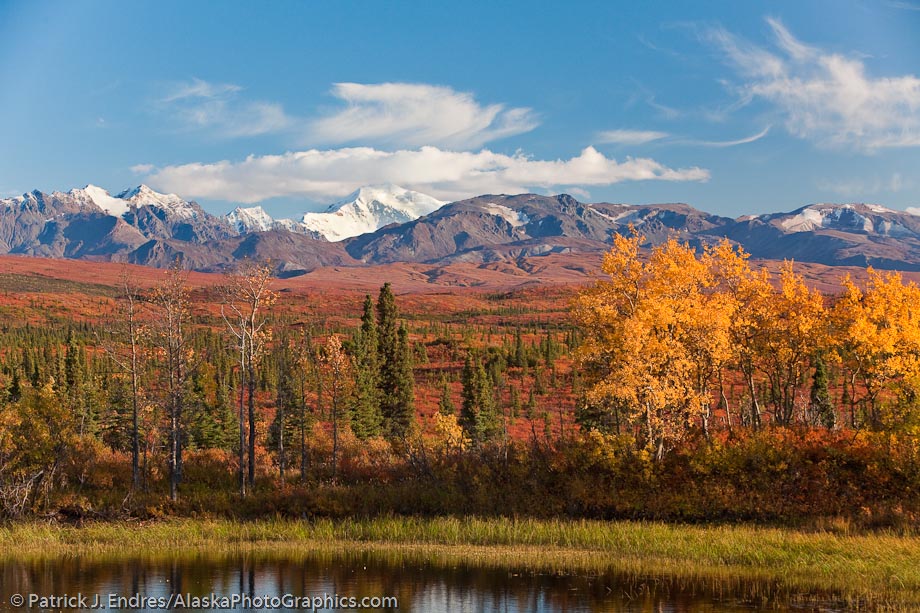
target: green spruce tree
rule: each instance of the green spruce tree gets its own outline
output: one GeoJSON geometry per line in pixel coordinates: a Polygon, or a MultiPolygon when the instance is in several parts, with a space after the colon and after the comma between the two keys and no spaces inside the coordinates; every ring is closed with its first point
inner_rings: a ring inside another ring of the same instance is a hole
{"type": "Polygon", "coordinates": [[[361,440],[380,435],[383,419],[381,412],[380,368],[377,325],[375,319],[373,302],[369,294],[365,299],[360,329],[353,340],[353,357],[355,372],[355,386],[352,398],[352,428],[355,435],[361,440]]]}
{"type": "Polygon", "coordinates": [[[471,351],[465,362],[462,374],[463,391],[460,424],[474,446],[480,446],[494,440],[501,434],[502,426],[497,409],[491,380],[486,371],[477,353],[471,351]]]}
{"type": "Polygon", "coordinates": [[[823,358],[820,354],[815,357],[815,371],[813,377],[810,398],[811,410],[825,427],[832,430],[836,425],[836,412],[830,397],[827,368],[823,358]]]}
{"type": "Polygon", "coordinates": [[[450,384],[446,376],[442,375],[440,383],[439,413],[446,416],[455,414],[456,410],[452,397],[450,384]]]}
{"type": "Polygon", "coordinates": [[[414,385],[412,371],[412,358],[407,329],[398,323],[398,309],[390,283],[385,283],[381,290],[376,304],[379,369],[379,384],[381,411],[383,422],[383,430],[387,437],[393,440],[404,438],[414,420],[414,385]]]}

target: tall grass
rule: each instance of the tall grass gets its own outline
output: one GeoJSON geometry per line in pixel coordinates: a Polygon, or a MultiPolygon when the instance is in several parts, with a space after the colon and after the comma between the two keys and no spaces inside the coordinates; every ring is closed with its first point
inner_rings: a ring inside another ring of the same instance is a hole
{"type": "Polygon", "coordinates": [[[791,588],[833,591],[858,602],[903,603],[920,608],[920,538],[883,533],[854,535],[749,526],[700,526],[642,522],[569,521],[560,520],[393,517],[389,518],[309,521],[269,520],[244,523],[219,520],[176,520],[148,523],[98,523],[77,527],[38,523],[11,524],[0,528],[0,558],[72,555],[139,556],[155,551],[171,555],[193,552],[229,553],[242,551],[270,555],[290,555],[295,553],[367,550],[385,554],[422,556],[452,564],[465,563],[554,571],[617,571],[720,580],[735,578],[781,582],[791,588]]]}

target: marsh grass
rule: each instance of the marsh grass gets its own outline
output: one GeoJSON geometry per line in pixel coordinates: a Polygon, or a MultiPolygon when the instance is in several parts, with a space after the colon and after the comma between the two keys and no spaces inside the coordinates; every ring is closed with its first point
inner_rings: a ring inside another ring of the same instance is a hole
{"type": "Polygon", "coordinates": [[[920,538],[885,533],[845,534],[823,531],[810,532],[743,525],[703,526],[641,522],[620,522],[508,519],[443,518],[429,519],[394,517],[388,518],[314,521],[268,520],[243,523],[219,520],[175,520],[147,523],[93,523],[78,527],[33,522],[0,526],[0,559],[49,558],[70,555],[116,557],[174,556],[183,554],[289,556],[358,552],[451,565],[463,564],[549,573],[625,573],[637,576],[655,576],[674,581],[692,580],[730,585],[761,585],[793,593],[822,592],[864,606],[909,610],[920,605],[920,538]]]}

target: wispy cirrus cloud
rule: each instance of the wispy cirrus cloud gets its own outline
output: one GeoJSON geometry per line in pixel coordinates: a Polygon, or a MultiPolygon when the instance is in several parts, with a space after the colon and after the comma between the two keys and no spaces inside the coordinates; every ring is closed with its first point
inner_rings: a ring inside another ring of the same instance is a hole
{"type": "Polygon", "coordinates": [[[156,106],[159,110],[166,112],[185,129],[205,129],[218,136],[227,138],[256,136],[271,133],[276,133],[291,129],[299,121],[286,113],[281,105],[273,102],[245,100],[241,95],[243,88],[235,84],[210,82],[195,78],[189,81],[173,83],[157,101],[156,106]]]}
{"type": "Polygon", "coordinates": [[[708,30],[707,37],[721,49],[744,81],[735,89],[742,98],[760,99],[770,103],[790,134],[825,146],[853,148],[868,152],[886,148],[920,146],[920,78],[912,74],[893,76],[872,76],[863,60],[827,51],[800,41],[777,19],[766,19],[774,38],[774,49],[767,49],[744,40],[720,28],[708,30]]]}
{"type": "Polygon", "coordinates": [[[535,160],[522,154],[508,155],[485,150],[474,152],[458,152],[427,146],[422,148],[385,151],[370,147],[359,147],[324,150],[313,149],[276,155],[250,156],[241,161],[225,161],[168,166],[155,171],[145,180],[157,188],[191,197],[217,199],[251,203],[275,197],[302,197],[318,200],[341,196],[363,185],[390,182],[423,191],[441,199],[454,200],[484,193],[518,193],[540,189],[610,185],[626,181],[707,181],[710,175],[707,170],[697,167],[672,169],[650,158],[628,158],[622,162],[606,157],[591,146],[569,159],[535,160]]]}
{"type": "Polygon", "coordinates": [[[530,107],[509,107],[500,103],[480,104],[471,93],[457,91],[449,87],[414,83],[336,83],[330,92],[345,105],[324,116],[300,117],[289,115],[280,103],[246,99],[240,85],[210,82],[197,79],[175,83],[157,100],[157,108],[166,111],[186,129],[202,129],[224,137],[243,137],[282,132],[304,143],[329,145],[354,143],[403,147],[436,146],[454,149],[476,148],[495,140],[532,131],[539,123],[537,115],[530,107]]]}
{"type": "Polygon", "coordinates": [[[834,193],[851,200],[884,193],[895,194],[914,187],[914,180],[905,177],[900,173],[896,172],[885,178],[877,176],[869,179],[857,178],[849,178],[832,180],[822,179],[815,182],[818,189],[834,193]]]}
{"type": "Polygon", "coordinates": [[[449,87],[425,84],[401,83],[362,84],[357,83],[336,83],[331,93],[346,105],[328,116],[312,120],[308,126],[308,139],[312,142],[328,144],[361,143],[383,144],[410,147],[427,145],[463,149],[480,147],[485,143],[533,130],[539,123],[536,113],[531,108],[521,107],[509,108],[502,104],[481,105],[471,93],[457,91],[449,87]]]}
{"type": "Polygon", "coordinates": [[[226,84],[209,82],[198,78],[194,78],[189,81],[178,82],[172,84],[167,93],[160,98],[164,102],[172,102],[191,99],[210,99],[221,98],[238,92],[243,89],[235,84],[226,84]]]}
{"type": "Polygon", "coordinates": [[[890,0],[884,4],[892,8],[903,10],[912,11],[920,11],[920,4],[912,2],[908,2],[903,0],[890,0]]]}
{"type": "Polygon", "coordinates": [[[699,146],[720,148],[727,147],[732,147],[752,143],[757,141],[767,136],[772,126],[768,126],[756,134],[738,139],[721,141],[709,141],[705,140],[689,141],[689,144],[699,145],[699,146]]]}
{"type": "Polygon", "coordinates": [[[595,141],[602,144],[638,145],[648,143],[668,137],[669,133],[660,131],[646,130],[619,129],[598,132],[595,138],[595,141]]]}
{"type": "Polygon", "coordinates": [[[638,130],[612,130],[600,132],[595,136],[595,142],[603,144],[639,145],[667,139],[668,144],[687,145],[718,148],[738,146],[758,141],[769,133],[772,126],[768,126],[756,134],[738,139],[721,141],[691,139],[684,137],[676,137],[667,132],[638,130]]]}

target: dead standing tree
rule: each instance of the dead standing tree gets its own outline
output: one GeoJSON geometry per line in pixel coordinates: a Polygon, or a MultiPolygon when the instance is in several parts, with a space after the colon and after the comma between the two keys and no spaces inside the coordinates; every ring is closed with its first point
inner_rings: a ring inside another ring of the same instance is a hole
{"type": "Polygon", "coordinates": [[[140,454],[139,431],[140,371],[143,357],[143,339],[146,333],[146,328],[140,320],[141,302],[138,288],[132,281],[126,265],[122,270],[120,280],[122,293],[117,300],[115,313],[117,324],[112,331],[117,338],[116,345],[103,344],[107,354],[117,368],[130,378],[132,413],[131,444],[132,450],[132,489],[137,490],[140,483],[139,458],[140,454]]]}
{"type": "Polygon", "coordinates": [[[165,280],[154,289],[151,300],[158,311],[154,329],[163,356],[166,373],[165,382],[165,402],[168,418],[169,445],[168,454],[168,464],[171,500],[175,501],[178,497],[178,488],[182,475],[183,413],[186,397],[186,390],[193,354],[188,337],[188,327],[190,316],[189,290],[187,286],[188,272],[182,269],[178,260],[167,272],[165,280]]]}
{"type": "Polygon", "coordinates": [[[244,392],[248,397],[248,482],[250,489],[255,485],[255,406],[256,366],[271,335],[262,312],[272,306],[279,296],[269,288],[274,276],[269,265],[245,262],[234,272],[228,275],[223,288],[222,316],[231,334],[237,342],[240,372],[239,411],[240,444],[239,457],[239,485],[241,497],[246,495],[246,479],[244,475],[246,440],[246,422],[244,414],[244,392]]]}

